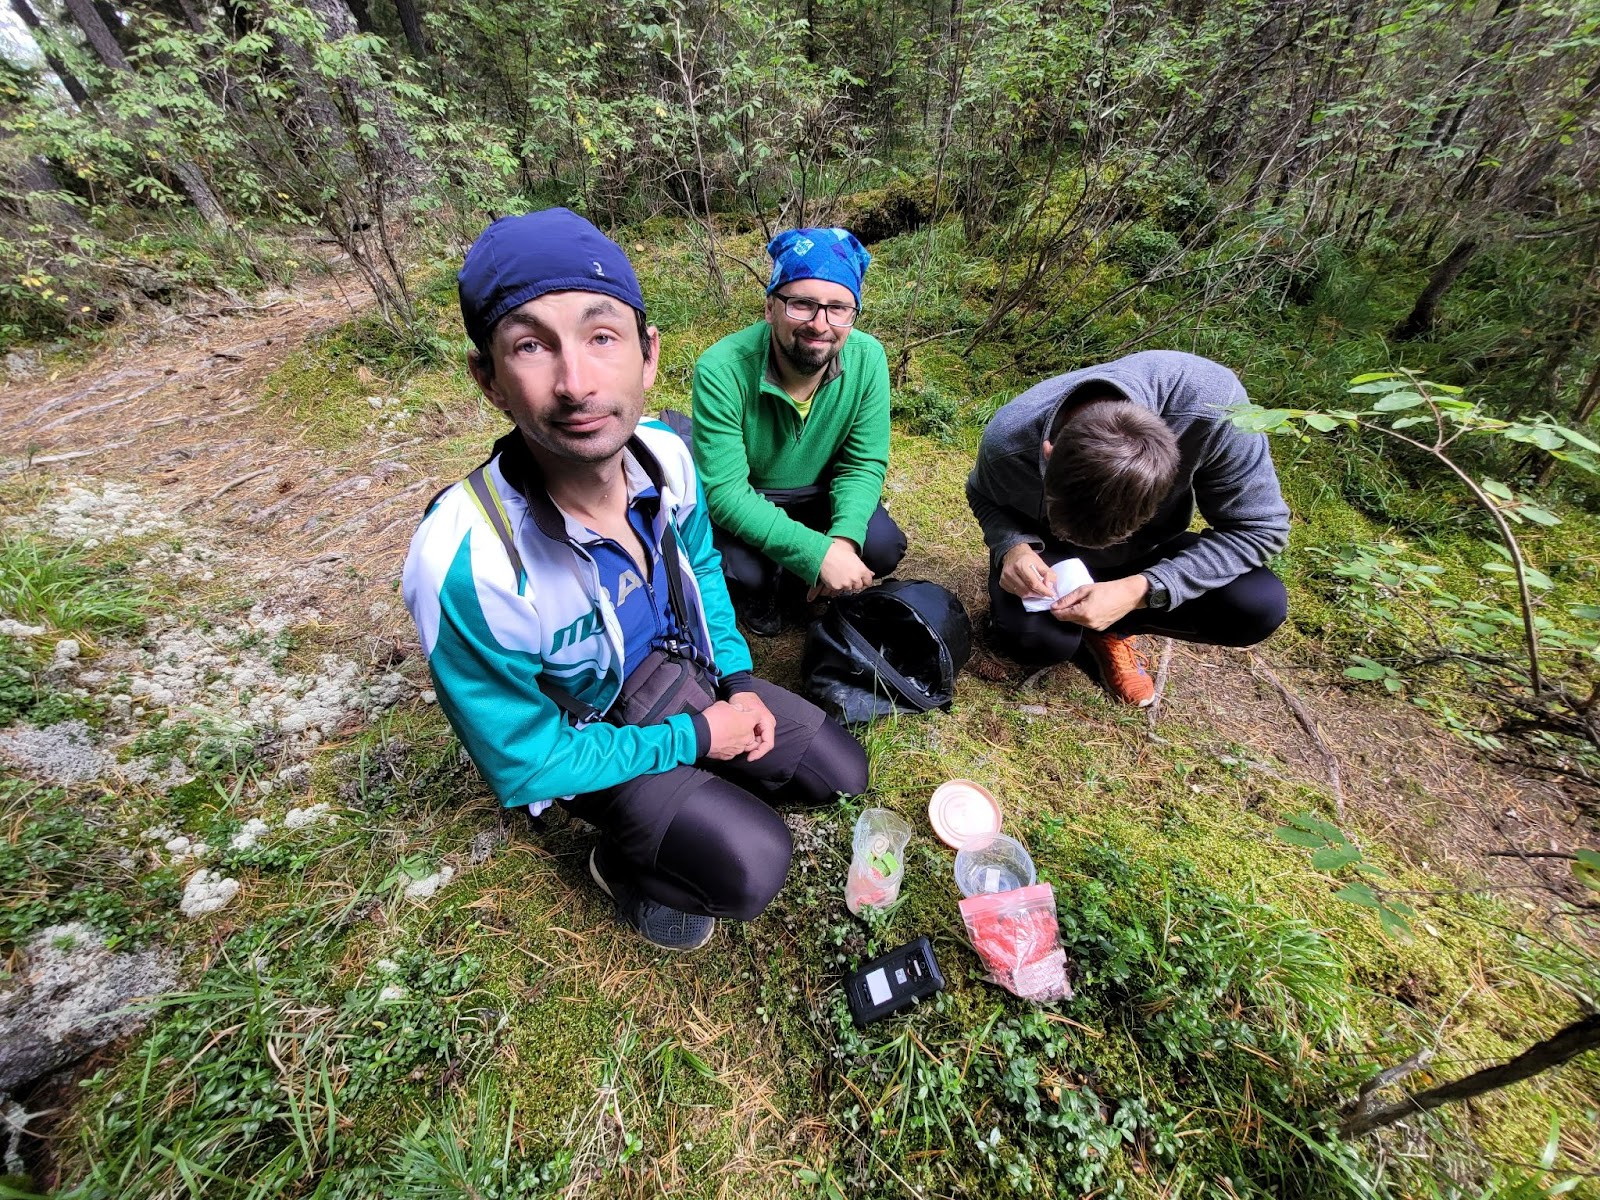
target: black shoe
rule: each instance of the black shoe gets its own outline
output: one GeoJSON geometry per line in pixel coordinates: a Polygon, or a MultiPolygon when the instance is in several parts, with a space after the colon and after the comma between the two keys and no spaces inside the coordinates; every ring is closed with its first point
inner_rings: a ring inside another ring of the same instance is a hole
{"type": "Polygon", "coordinates": [[[712,938],[716,925],[715,918],[690,914],[639,896],[629,897],[626,889],[612,887],[604,877],[600,863],[600,847],[596,846],[591,852],[589,867],[591,876],[602,891],[616,902],[618,918],[651,944],[662,949],[681,952],[700,949],[712,938]]]}
{"type": "Polygon", "coordinates": [[[778,588],[772,587],[747,596],[742,607],[742,619],[745,626],[752,634],[763,637],[773,637],[781,633],[783,628],[783,618],[779,602],[778,588]]]}

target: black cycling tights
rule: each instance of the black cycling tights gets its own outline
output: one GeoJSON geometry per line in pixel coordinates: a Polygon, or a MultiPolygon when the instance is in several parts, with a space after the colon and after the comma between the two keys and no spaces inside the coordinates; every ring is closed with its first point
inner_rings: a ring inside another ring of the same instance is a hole
{"type": "Polygon", "coordinates": [[[759,761],[703,762],[636,779],[613,789],[576,798],[570,811],[601,829],[607,883],[623,882],[654,900],[691,913],[745,920],[758,916],[782,887],[792,855],[792,840],[783,819],[768,803],[815,806],[864,792],[868,783],[866,753],[850,734],[802,698],[758,678],[753,687],[776,717],[777,736],[774,748],[759,761]]]}

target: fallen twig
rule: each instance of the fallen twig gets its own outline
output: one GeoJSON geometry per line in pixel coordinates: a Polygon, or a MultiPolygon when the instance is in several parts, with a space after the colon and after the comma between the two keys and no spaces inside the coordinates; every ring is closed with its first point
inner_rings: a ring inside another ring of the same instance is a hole
{"type": "Polygon", "coordinates": [[[1159,659],[1152,701],[1147,710],[1149,727],[1153,730],[1156,724],[1163,699],[1174,651],[1174,639],[1168,637],[1163,639],[1163,646],[1159,659]]]}
{"type": "Polygon", "coordinates": [[[29,460],[29,466],[35,466],[70,461],[103,453],[115,449],[123,448],[133,443],[129,440],[110,443],[90,449],[78,450],[34,457],[29,460]]]}
{"type": "Polygon", "coordinates": [[[210,504],[232,490],[252,480],[271,473],[278,468],[274,466],[268,466],[234,478],[203,499],[196,499],[183,506],[179,511],[184,512],[203,504],[210,504]]]}
{"type": "Polygon", "coordinates": [[[432,479],[424,479],[412,484],[398,492],[381,500],[337,526],[312,538],[311,542],[313,546],[320,545],[334,537],[350,531],[362,524],[373,514],[398,501],[423,489],[431,483],[432,479]]]}
{"type": "Polygon", "coordinates": [[[1301,700],[1279,677],[1261,655],[1254,650],[1246,651],[1252,672],[1270,682],[1280,695],[1302,729],[1315,746],[1324,761],[1334,799],[1336,814],[1342,822],[1346,816],[1340,769],[1336,758],[1319,731],[1311,715],[1301,700]]]}
{"type": "Polygon", "coordinates": [[[1028,675],[1019,686],[1019,692],[1029,690],[1036,685],[1038,681],[1057,668],[1061,664],[1051,664],[1035,671],[1028,675]]]}

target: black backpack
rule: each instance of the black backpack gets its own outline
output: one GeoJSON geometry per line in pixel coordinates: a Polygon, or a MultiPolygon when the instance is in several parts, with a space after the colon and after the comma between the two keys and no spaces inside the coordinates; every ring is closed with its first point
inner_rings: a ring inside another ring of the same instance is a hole
{"type": "Polygon", "coordinates": [[[823,617],[808,626],[802,662],[805,695],[846,725],[856,725],[896,713],[918,713],[951,707],[956,676],[971,654],[971,623],[959,599],[944,587],[927,580],[889,580],[858,593],[834,599],[823,617]]]}

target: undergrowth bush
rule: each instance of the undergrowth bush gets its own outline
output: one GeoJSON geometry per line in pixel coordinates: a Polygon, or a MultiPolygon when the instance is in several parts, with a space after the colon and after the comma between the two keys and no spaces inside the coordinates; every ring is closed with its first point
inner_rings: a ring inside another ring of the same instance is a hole
{"type": "MultiPolygon", "coordinates": [[[[919,1187],[1007,1195],[1076,1195],[1107,1187],[1122,1195],[1129,1169],[1229,1177],[1238,1195],[1264,1197],[1362,1195],[1348,1168],[1354,1152],[1338,1151],[1305,1112],[1319,1092],[1344,1074],[1336,1062],[1352,1041],[1348,968],[1319,931],[1266,905],[1219,892],[1182,861],[1160,868],[1104,841],[1076,846],[1064,838],[1055,849],[1069,856],[1070,868],[1054,873],[1063,944],[1076,967],[1076,995],[1057,1012],[1018,1004],[994,992],[936,1001],[932,1018],[892,1032],[854,1030],[839,1003],[834,1012],[842,1063],[862,1104],[839,1114],[841,1123],[874,1130],[874,1144],[899,1176],[919,1187]],[[1249,1096],[1258,1113],[1217,1112],[1218,1096],[1249,1096]],[[1308,1137],[1342,1166],[1307,1152],[1308,1137]],[[1253,1135],[1240,1138],[1239,1120],[1249,1121],[1253,1135]]],[[[845,1195],[899,1195],[851,1154],[830,1169],[845,1195]]]]}

